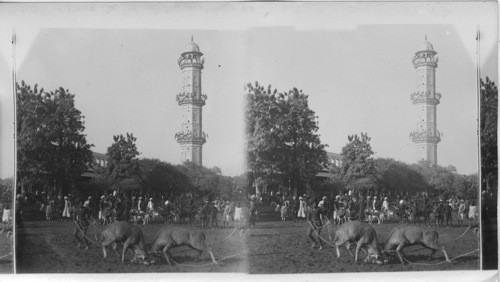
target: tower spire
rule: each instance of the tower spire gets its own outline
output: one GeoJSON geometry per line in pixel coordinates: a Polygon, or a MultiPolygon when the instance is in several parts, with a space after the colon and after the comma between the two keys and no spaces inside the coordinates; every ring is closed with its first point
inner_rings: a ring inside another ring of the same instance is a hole
{"type": "Polygon", "coordinates": [[[204,60],[197,44],[193,42],[193,36],[191,36],[191,42],[188,43],[185,50],[181,55],[178,61],[179,67],[181,68],[184,80],[182,91],[176,97],[177,103],[181,108],[182,114],[181,131],[175,134],[177,141],[181,146],[181,158],[182,162],[189,161],[202,166],[202,147],[208,137],[202,128],[202,108],[205,104],[207,97],[201,90],[201,72],[203,68],[204,60]]]}
{"type": "Polygon", "coordinates": [[[192,43],[194,40],[193,39],[193,35],[191,35],[191,39],[192,43]]]}
{"type": "Polygon", "coordinates": [[[427,40],[427,35],[425,35],[425,40],[415,54],[412,61],[418,77],[417,91],[413,92],[410,96],[412,103],[417,107],[417,114],[416,129],[410,133],[410,137],[417,147],[417,161],[425,160],[434,165],[437,164],[437,145],[441,140],[442,134],[437,128],[437,106],[440,102],[441,94],[436,91],[435,76],[435,70],[437,67],[438,59],[432,45],[427,40]]]}
{"type": "Polygon", "coordinates": [[[427,42],[427,34],[425,34],[425,39],[427,42]]]}

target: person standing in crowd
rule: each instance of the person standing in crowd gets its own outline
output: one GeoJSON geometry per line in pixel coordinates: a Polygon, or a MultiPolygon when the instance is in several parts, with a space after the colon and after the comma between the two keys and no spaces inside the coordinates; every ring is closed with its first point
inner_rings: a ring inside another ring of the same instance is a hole
{"type": "Polygon", "coordinates": [[[477,218],[477,207],[475,203],[475,200],[472,200],[470,205],[469,208],[469,215],[468,213],[469,221],[469,228],[471,225],[471,220],[475,225],[475,221],[477,218]]]}
{"type": "Polygon", "coordinates": [[[339,223],[339,218],[340,200],[340,195],[337,195],[335,198],[334,202],[333,200],[333,220],[334,224],[338,225],[339,223]]]}
{"type": "Polygon", "coordinates": [[[291,215],[294,222],[296,222],[298,217],[298,212],[300,208],[300,201],[295,194],[292,198],[291,209],[291,215]]]}
{"type": "Polygon", "coordinates": [[[288,210],[288,201],[284,201],[282,206],[281,207],[281,220],[284,221],[285,221],[287,216],[288,210]]]}
{"type": "Polygon", "coordinates": [[[384,201],[382,203],[381,211],[385,213],[386,212],[389,210],[389,206],[388,197],[384,197],[384,201]]]}
{"type": "Polygon", "coordinates": [[[137,204],[137,211],[140,212],[143,210],[143,208],[142,210],[143,204],[142,197],[139,197],[137,204]]]}
{"type": "Polygon", "coordinates": [[[258,212],[255,199],[256,199],[256,195],[252,195],[250,199],[249,205],[250,219],[250,224],[252,229],[255,228],[257,213],[258,212]]]}
{"type": "Polygon", "coordinates": [[[55,201],[55,208],[56,220],[60,221],[61,219],[64,208],[65,202],[63,198],[62,200],[62,195],[58,195],[57,199],[55,201]]]}
{"type": "Polygon", "coordinates": [[[305,207],[306,206],[304,198],[301,195],[299,198],[300,203],[299,206],[299,210],[297,216],[299,220],[302,219],[306,218],[305,207]]]}
{"type": "Polygon", "coordinates": [[[321,237],[320,239],[320,235],[322,227],[321,218],[320,220],[321,215],[321,211],[318,209],[317,204],[318,202],[315,200],[313,200],[310,206],[307,210],[306,219],[308,221],[309,225],[307,235],[309,239],[313,241],[311,248],[315,248],[319,243],[319,249],[323,249],[323,243],[321,237]],[[316,236],[316,239],[313,235],[313,232],[316,236]]]}
{"type": "Polygon", "coordinates": [[[68,197],[66,195],[64,198],[64,209],[62,215],[63,218],[68,219],[71,217],[70,208],[71,208],[71,204],[68,197]]]}
{"type": "Polygon", "coordinates": [[[99,214],[98,216],[99,222],[104,221],[104,213],[105,205],[106,205],[105,203],[106,199],[105,201],[105,197],[106,196],[102,195],[100,200],[99,203],[99,214]]]}
{"type": "Polygon", "coordinates": [[[148,203],[147,205],[147,209],[146,209],[148,213],[153,213],[154,211],[154,209],[153,198],[150,198],[148,203]]]}
{"type": "Polygon", "coordinates": [[[49,199],[46,204],[45,209],[45,216],[47,221],[53,220],[52,219],[52,215],[54,208],[54,201],[49,199]]]}
{"type": "Polygon", "coordinates": [[[90,225],[89,221],[90,219],[90,210],[84,203],[82,206],[82,201],[80,201],[77,207],[77,214],[76,219],[77,227],[75,227],[74,234],[79,243],[78,242],[77,248],[78,248],[82,247],[81,246],[83,242],[85,246],[86,251],[87,250],[89,249],[88,242],[86,236],[88,228],[90,225]],[[81,236],[83,238],[80,238],[80,234],[81,236]]]}
{"type": "Polygon", "coordinates": [[[459,203],[458,210],[458,225],[460,225],[460,227],[463,227],[463,225],[465,217],[465,202],[462,198],[459,203]]]}

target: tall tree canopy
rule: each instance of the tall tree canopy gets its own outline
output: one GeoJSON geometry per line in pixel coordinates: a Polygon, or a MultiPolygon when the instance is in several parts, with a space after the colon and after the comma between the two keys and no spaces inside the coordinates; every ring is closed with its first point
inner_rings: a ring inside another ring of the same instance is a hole
{"type": "Polygon", "coordinates": [[[357,134],[348,136],[348,143],[342,148],[342,152],[341,154],[343,158],[342,164],[334,174],[333,180],[336,181],[340,180],[347,188],[357,190],[364,190],[377,188],[377,185],[375,177],[375,166],[373,156],[374,153],[369,142],[372,139],[365,133],[361,133],[359,137],[357,134]]]}
{"type": "Polygon", "coordinates": [[[429,185],[431,190],[434,190],[436,194],[447,196],[453,194],[455,194],[456,190],[454,186],[455,178],[458,177],[457,171],[455,167],[450,165],[446,167],[435,165],[428,161],[419,161],[418,164],[413,164],[412,167],[423,176],[429,185]]]}
{"type": "Polygon", "coordinates": [[[194,187],[195,191],[199,192],[204,195],[218,196],[220,193],[219,187],[221,183],[222,176],[220,168],[216,167],[211,168],[207,168],[199,165],[193,162],[186,162],[177,168],[182,172],[187,175],[191,182],[191,185],[194,187]]]}
{"type": "Polygon", "coordinates": [[[326,166],[327,156],[325,150],[326,145],[322,144],[317,133],[319,127],[314,111],[308,107],[308,96],[295,88],[286,92],[279,92],[270,85],[266,88],[256,82],[255,85],[248,84],[246,88],[246,142],[247,162],[254,177],[272,181],[279,180],[283,186],[289,186],[295,191],[300,192],[312,181],[319,170],[326,166]]]}
{"type": "Polygon", "coordinates": [[[136,189],[140,188],[140,174],[141,176],[139,161],[137,157],[140,153],[138,151],[135,143],[137,139],[133,135],[132,133],[126,133],[126,137],[121,134],[113,136],[114,143],[107,150],[108,161],[105,170],[105,176],[109,184],[110,188],[114,190],[119,189],[136,189]]]}
{"type": "Polygon", "coordinates": [[[13,193],[14,187],[14,177],[4,179],[0,179],[0,202],[5,205],[6,204],[12,205],[14,201],[13,193]]]}
{"type": "Polygon", "coordinates": [[[171,196],[177,195],[181,193],[190,192],[194,189],[187,175],[183,173],[176,167],[168,163],[155,159],[140,159],[139,164],[141,172],[141,182],[142,190],[147,193],[154,193],[163,194],[171,196]]]}
{"type": "Polygon", "coordinates": [[[57,193],[65,193],[77,185],[83,172],[90,167],[93,157],[90,149],[93,145],[88,144],[84,132],[84,117],[75,106],[74,95],[62,87],[50,92],[45,92],[36,85],[32,88],[22,80],[21,85],[16,84],[17,122],[17,158],[18,164],[17,171],[19,183],[24,190],[34,186],[46,186],[54,188],[57,193]]]}
{"type": "Polygon", "coordinates": [[[407,192],[411,193],[424,191],[428,191],[429,185],[423,175],[407,164],[393,159],[381,158],[374,159],[377,183],[380,189],[387,192],[407,192]]]}
{"type": "Polygon", "coordinates": [[[486,184],[488,188],[497,187],[498,183],[497,135],[498,117],[498,90],[495,82],[486,77],[484,82],[481,78],[480,111],[481,160],[482,175],[482,182],[486,184]]]}

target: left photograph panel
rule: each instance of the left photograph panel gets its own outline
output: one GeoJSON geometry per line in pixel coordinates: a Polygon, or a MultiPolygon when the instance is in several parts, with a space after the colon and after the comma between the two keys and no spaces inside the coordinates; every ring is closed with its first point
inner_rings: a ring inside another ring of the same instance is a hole
{"type": "Polygon", "coordinates": [[[222,272],[241,273],[247,271],[245,236],[239,236],[222,221],[224,207],[243,194],[236,189],[245,169],[218,159],[215,144],[221,145],[227,154],[237,155],[242,149],[231,147],[233,140],[222,140],[218,124],[227,119],[227,115],[238,116],[239,108],[221,110],[224,106],[206,100],[217,88],[219,99],[241,99],[223,86],[218,86],[222,74],[216,70],[226,62],[223,55],[215,53],[235,34],[229,32],[189,30],[71,29],[44,28],[32,33],[18,31],[15,35],[16,62],[15,95],[16,104],[17,184],[16,273],[201,272],[222,272]],[[219,62],[205,64],[205,56],[219,62]],[[210,140],[206,131],[214,135],[210,140]]]}
{"type": "Polygon", "coordinates": [[[12,80],[13,74],[11,60],[12,33],[2,33],[0,47],[2,51],[0,54],[0,165],[0,216],[1,220],[0,225],[0,275],[14,273],[14,219],[15,207],[14,209],[15,189],[15,160],[14,121],[15,117],[14,100],[12,80]]]}

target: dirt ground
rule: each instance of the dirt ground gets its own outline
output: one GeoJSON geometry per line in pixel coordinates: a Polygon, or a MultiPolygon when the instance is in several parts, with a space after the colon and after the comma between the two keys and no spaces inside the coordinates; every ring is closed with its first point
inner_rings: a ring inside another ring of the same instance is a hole
{"type": "Polygon", "coordinates": [[[6,232],[3,232],[0,236],[0,273],[4,274],[9,273],[13,273],[13,257],[12,250],[13,242],[6,236],[6,232]]]}
{"type": "MultiPolygon", "coordinates": [[[[315,273],[338,272],[376,272],[457,270],[479,270],[479,251],[457,259],[453,264],[445,263],[438,265],[420,265],[412,264],[402,265],[396,257],[385,265],[369,264],[361,263],[356,264],[343,245],[340,247],[341,259],[337,263],[334,247],[325,243],[324,250],[312,249],[306,235],[308,223],[304,221],[295,223],[290,221],[280,222],[278,214],[269,211],[261,216],[266,220],[259,222],[256,228],[249,231],[247,235],[247,243],[249,250],[249,272],[253,274],[282,273],[315,273]]],[[[479,248],[479,240],[470,230],[461,238],[455,242],[445,245],[449,257],[453,258],[479,248]]],[[[405,249],[406,258],[413,262],[434,264],[445,261],[443,252],[437,251],[433,260],[426,262],[431,250],[426,249],[420,250],[421,246],[413,246],[405,249]]],[[[444,243],[454,240],[464,233],[467,228],[439,228],[438,232],[440,237],[439,241],[444,243]]],[[[385,223],[380,225],[373,224],[380,242],[385,242],[389,233],[398,224],[394,223],[385,223]]],[[[321,232],[324,238],[328,238],[328,230],[326,226],[321,232]]],[[[333,236],[334,229],[329,229],[333,236]]],[[[359,256],[364,259],[364,254],[359,256]]],[[[354,245],[351,251],[355,251],[354,245]]]]}
{"type": "MultiPolygon", "coordinates": [[[[77,240],[72,236],[75,226],[72,221],[60,222],[33,221],[25,222],[23,227],[17,229],[17,273],[98,273],[147,272],[239,272],[255,274],[294,273],[363,272],[433,271],[444,270],[479,270],[479,251],[456,259],[453,264],[445,263],[437,265],[421,265],[413,264],[401,265],[396,258],[385,265],[367,264],[361,262],[355,265],[345,248],[341,247],[341,260],[337,262],[335,256],[335,248],[327,244],[323,250],[312,249],[306,235],[308,223],[304,221],[300,222],[280,221],[279,215],[270,210],[264,210],[255,229],[248,229],[243,232],[235,231],[231,237],[232,228],[220,229],[206,229],[207,244],[211,245],[217,260],[226,258],[217,265],[211,264],[210,254],[204,253],[199,261],[195,260],[197,253],[184,246],[172,250],[173,259],[182,265],[168,266],[164,258],[153,265],[134,264],[129,262],[131,255],[127,254],[128,260],[123,264],[109,247],[108,252],[108,260],[103,260],[101,249],[93,244],[88,251],[76,248],[77,240]],[[247,253],[239,254],[246,249],[247,253]]],[[[450,259],[479,248],[479,239],[470,230],[458,240],[445,246],[450,259]]],[[[406,248],[405,254],[409,261],[426,264],[430,251],[417,246],[406,248]]],[[[439,228],[440,242],[449,242],[462,235],[467,228],[439,228]]],[[[155,233],[164,225],[160,223],[141,225],[148,247],[152,243],[155,233]]],[[[392,223],[374,224],[380,242],[385,242],[389,233],[398,224],[392,223]]],[[[444,255],[438,251],[430,264],[444,262],[444,255]]],[[[329,230],[325,227],[321,233],[327,238],[329,230]]],[[[88,235],[93,237],[94,232],[91,228],[88,235]]],[[[362,260],[365,255],[360,255],[362,260]]]]}
{"type": "MultiPolygon", "coordinates": [[[[103,260],[102,248],[92,245],[88,251],[76,248],[77,241],[73,236],[75,225],[72,221],[58,222],[33,221],[24,223],[24,228],[17,228],[17,273],[114,273],[137,272],[246,272],[248,267],[246,253],[220,261],[217,265],[211,264],[212,261],[208,253],[203,253],[199,261],[196,261],[197,252],[186,247],[179,247],[171,250],[172,257],[178,264],[186,264],[183,266],[179,265],[169,266],[164,258],[153,265],[136,264],[129,261],[132,257],[131,253],[126,253],[126,261],[123,265],[120,258],[108,247],[108,258],[103,260]]],[[[217,261],[239,253],[245,250],[244,237],[234,231],[234,235],[223,241],[231,233],[232,229],[205,229],[207,245],[216,244],[211,246],[217,261]]],[[[164,225],[160,223],[144,225],[139,225],[143,231],[148,247],[153,243],[155,233],[164,225]]],[[[88,232],[90,238],[95,239],[93,230],[91,227],[88,232]]],[[[121,255],[121,246],[117,250],[121,255]]]]}

